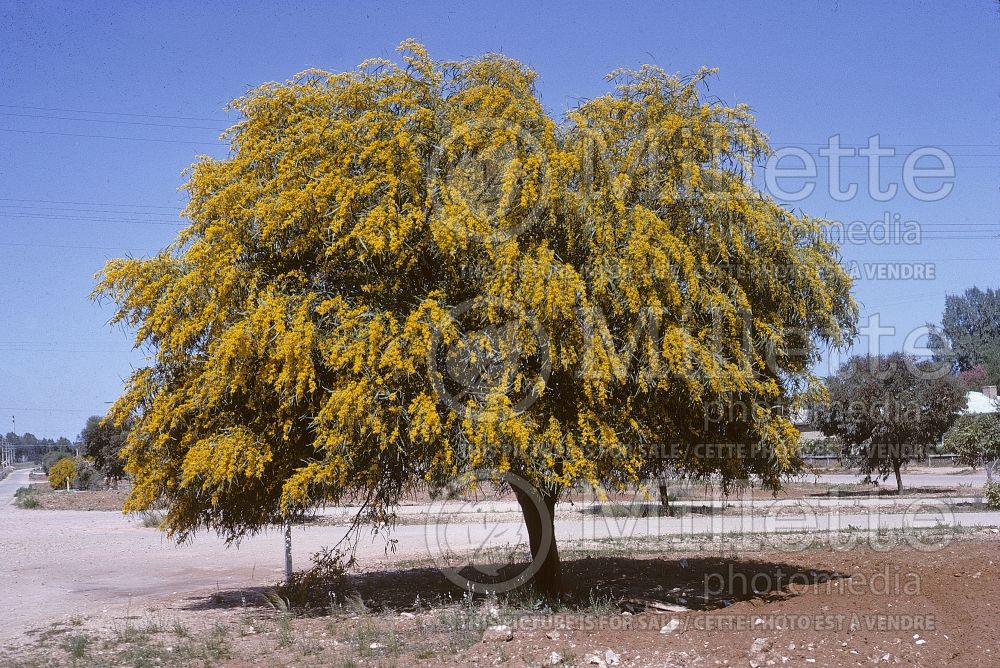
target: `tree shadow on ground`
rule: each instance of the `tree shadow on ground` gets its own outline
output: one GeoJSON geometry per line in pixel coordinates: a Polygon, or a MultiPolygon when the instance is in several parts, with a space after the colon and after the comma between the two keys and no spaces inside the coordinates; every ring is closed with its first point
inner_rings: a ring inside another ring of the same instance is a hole
{"type": "MultiPolygon", "coordinates": [[[[850,576],[838,572],[803,568],[793,564],[759,560],[735,560],[712,557],[679,559],[610,557],[574,558],[563,561],[564,594],[558,608],[568,611],[594,611],[596,606],[633,612],[649,611],[710,610],[726,607],[740,601],[770,602],[795,596],[794,587],[815,585],[850,576]]],[[[329,591],[319,591],[309,605],[301,606],[291,601],[291,609],[307,608],[318,614],[348,602],[370,611],[409,611],[462,601],[468,592],[436,568],[407,568],[350,574],[329,591]]],[[[273,606],[274,588],[255,587],[245,589],[218,591],[210,596],[189,598],[186,608],[200,610],[249,606],[273,606]]],[[[539,599],[524,587],[499,596],[500,600],[518,606],[540,606],[539,599]]],[[[514,564],[495,569],[497,581],[523,571],[527,564],[514,564]]],[[[481,581],[486,567],[479,567],[473,575],[481,581]]]]}

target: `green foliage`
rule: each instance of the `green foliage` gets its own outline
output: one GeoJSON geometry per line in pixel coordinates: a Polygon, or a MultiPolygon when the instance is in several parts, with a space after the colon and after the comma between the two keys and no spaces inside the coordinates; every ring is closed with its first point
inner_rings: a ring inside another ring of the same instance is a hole
{"type": "Polygon", "coordinates": [[[46,453],[42,456],[41,465],[44,473],[48,474],[54,464],[63,459],[67,458],[75,458],[75,452],[64,449],[58,449],[46,453]]]}
{"type": "Polygon", "coordinates": [[[48,475],[50,486],[54,489],[65,489],[69,481],[71,484],[76,471],[76,462],[74,458],[70,457],[63,457],[50,467],[48,475]]]}
{"type": "Polygon", "coordinates": [[[802,440],[800,454],[804,456],[809,455],[817,456],[824,455],[834,455],[839,456],[844,454],[844,444],[837,436],[806,440],[802,440]]]}
{"type": "Polygon", "coordinates": [[[984,467],[991,482],[1000,461],[1000,413],[965,415],[960,417],[944,437],[945,447],[956,454],[958,463],[974,467],[984,467]]]}
{"type": "Polygon", "coordinates": [[[80,435],[80,440],[84,455],[93,459],[94,466],[110,480],[115,481],[120,480],[124,475],[124,460],[121,456],[121,451],[128,433],[127,427],[121,427],[104,421],[98,416],[90,416],[87,421],[85,426],[80,435]]]}
{"type": "Polygon", "coordinates": [[[857,356],[850,359],[827,381],[828,399],[817,409],[817,424],[826,436],[837,436],[849,447],[866,481],[884,480],[892,473],[898,474],[902,464],[925,453],[927,447],[935,444],[955,421],[966,403],[963,385],[945,366],[931,362],[921,362],[901,352],[884,356],[857,356]]]}
{"type": "Polygon", "coordinates": [[[31,509],[38,508],[40,504],[33,489],[29,487],[20,487],[15,493],[15,505],[20,508],[25,509],[31,509]]]}
{"type": "Polygon", "coordinates": [[[61,646],[70,656],[73,660],[80,660],[87,657],[89,650],[89,646],[92,639],[88,634],[73,634],[68,636],[62,641],[61,646]]]}
{"type": "Polygon", "coordinates": [[[79,458],[76,462],[75,470],[72,484],[75,489],[82,490],[98,490],[104,487],[105,476],[101,472],[97,470],[92,462],[84,458],[79,458]]]}
{"type": "Polygon", "coordinates": [[[1000,482],[994,481],[989,481],[984,485],[983,492],[984,502],[991,508],[1000,510],[1000,482]]]}
{"type": "Polygon", "coordinates": [[[958,370],[964,372],[981,365],[986,373],[986,384],[1000,384],[1000,291],[992,289],[981,290],[977,287],[968,288],[962,295],[947,295],[941,325],[942,333],[950,348],[950,353],[958,370]]]}

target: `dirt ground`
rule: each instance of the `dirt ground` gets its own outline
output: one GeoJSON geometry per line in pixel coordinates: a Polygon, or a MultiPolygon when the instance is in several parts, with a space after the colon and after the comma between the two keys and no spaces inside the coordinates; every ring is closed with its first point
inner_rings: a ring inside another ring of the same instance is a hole
{"type": "MultiPolygon", "coordinates": [[[[802,552],[776,548],[787,537],[779,532],[764,540],[750,529],[701,533],[697,518],[683,535],[672,533],[687,525],[675,519],[649,525],[669,529],[666,534],[633,535],[627,540],[575,531],[577,524],[605,526],[582,514],[558,527],[567,596],[553,608],[523,588],[498,596],[470,596],[441,573],[427,551],[441,527],[456,529],[457,546],[518,539],[517,534],[493,535],[498,528],[521,527],[521,521],[485,526],[490,515],[437,526],[421,512],[395,529],[399,551],[387,552],[379,541],[360,545],[363,572],[351,572],[342,584],[321,587],[309,609],[276,596],[275,584],[281,579],[282,536],[268,532],[230,549],[212,535],[200,535],[192,544],[174,545],[144,520],[101,511],[103,503],[116,508],[125,492],[53,492],[41,489],[39,508],[27,510],[10,503],[0,508],[0,579],[6,610],[0,633],[0,666],[244,666],[350,666],[469,665],[684,666],[995,665],[1000,642],[994,621],[1000,600],[996,566],[1000,551],[1000,514],[966,512],[955,516],[956,525],[926,526],[919,541],[865,539],[867,528],[848,523],[802,552]],[[511,631],[492,631],[502,639],[483,642],[488,628],[500,624],[511,631]]],[[[345,529],[333,521],[296,527],[294,546],[296,567],[308,565],[308,555],[334,542],[345,529]]],[[[836,496],[838,504],[853,504],[857,486],[802,484],[795,492],[804,498],[836,496]]],[[[27,472],[18,471],[0,487],[11,501],[17,488],[29,484],[27,472]]],[[[922,496],[970,491],[960,483],[941,492],[930,484],[914,485],[922,496]]]]}
{"type": "Polygon", "coordinates": [[[7,666],[205,665],[351,666],[465,665],[778,666],[944,666],[994,666],[1000,649],[1000,630],[995,623],[1000,599],[1000,535],[986,529],[941,549],[876,551],[868,547],[844,552],[822,549],[773,557],[755,552],[731,556],[696,554],[567,555],[563,563],[568,599],[554,611],[522,589],[501,597],[469,597],[434,569],[423,566],[350,575],[344,589],[320,610],[287,612],[266,603],[264,589],[225,590],[164,600],[159,607],[114,617],[76,617],[30,631],[28,640],[0,649],[0,664],[7,666]],[[510,627],[510,640],[483,641],[485,628],[500,625],[510,627]],[[663,612],[662,606],[685,606],[685,612],[663,612]]]}
{"type": "Polygon", "coordinates": [[[120,511],[129,492],[124,487],[118,490],[89,490],[85,491],[69,490],[52,490],[48,483],[32,483],[33,496],[38,502],[37,509],[42,510],[116,511],[120,511]]]}

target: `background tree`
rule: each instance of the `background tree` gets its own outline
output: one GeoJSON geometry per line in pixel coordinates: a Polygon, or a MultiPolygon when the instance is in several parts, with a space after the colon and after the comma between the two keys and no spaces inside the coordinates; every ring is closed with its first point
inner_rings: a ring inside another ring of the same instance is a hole
{"type": "Polygon", "coordinates": [[[105,486],[107,478],[105,474],[96,467],[93,462],[86,458],[82,457],[77,457],[75,463],[74,474],[71,481],[72,487],[78,490],[98,490],[105,486]]]}
{"type": "Polygon", "coordinates": [[[967,390],[980,391],[984,386],[988,384],[988,378],[989,374],[985,365],[981,363],[959,373],[959,378],[965,386],[967,390]]]}
{"type": "Polygon", "coordinates": [[[956,454],[958,463],[974,467],[984,467],[988,482],[993,483],[995,474],[1000,463],[1000,414],[961,415],[945,436],[945,446],[956,454]]]}
{"type": "Polygon", "coordinates": [[[955,421],[966,402],[962,383],[937,362],[922,362],[901,352],[884,356],[856,356],[849,359],[827,382],[828,398],[817,410],[817,424],[826,436],[838,436],[850,448],[867,482],[887,479],[890,474],[894,474],[898,492],[902,492],[901,466],[906,462],[923,454],[926,447],[935,444],[955,421]]]}
{"type": "Polygon", "coordinates": [[[1000,291],[991,289],[981,290],[977,286],[966,290],[963,295],[947,295],[938,338],[931,341],[931,348],[947,343],[946,355],[951,355],[958,371],[965,372],[981,365],[986,372],[985,384],[1000,385],[1000,291]]]}
{"type": "Polygon", "coordinates": [[[68,458],[72,459],[77,455],[73,450],[55,449],[43,454],[40,458],[40,462],[43,470],[46,474],[50,473],[52,467],[60,460],[68,458]]]}
{"type": "Polygon", "coordinates": [[[751,187],[750,169],[768,149],[745,106],[729,107],[700,97],[705,71],[684,80],[653,67],[615,73],[615,89],[576,108],[560,126],[545,112],[534,90],[535,74],[516,61],[493,55],[455,63],[434,63],[419,44],[405,43],[402,65],[378,59],[345,74],[309,71],[284,84],[263,85],[232,104],[246,118],[230,130],[231,157],[200,160],[190,171],[187,226],[172,245],[152,258],[113,260],[106,267],[96,293],[118,304],[114,321],[136,328],[135,344],[153,350],[153,363],[134,372],[111,415],[132,425],[123,452],[134,483],[125,510],[140,512],[162,498],[169,508],[163,525],[178,539],[207,527],[232,540],[323,503],[358,503],[357,522],[384,526],[402,495],[414,486],[468,480],[484,469],[497,482],[524,480],[513,488],[526,522],[538,585],[549,594],[559,590],[559,564],[551,517],[561,491],[579,484],[619,488],[668,468],[690,476],[718,475],[727,487],[756,478],[775,488],[794,460],[799,434],[778,407],[822,389],[811,371],[821,343],[841,344],[852,335],[856,316],[849,280],[818,221],[794,215],[751,187]],[[709,450],[660,449],[663,445],[724,442],[743,448],[709,450]],[[727,420],[710,419],[711,405],[740,406],[727,420]]]}
{"type": "Polygon", "coordinates": [[[79,436],[83,455],[92,458],[95,468],[103,474],[111,485],[116,489],[119,482],[124,475],[124,468],[125,462],[122,456],[122,451],[128,432],[127,426],[116,425],[111,422],[103,422],[100,416],[90,416],[79,436]]]}

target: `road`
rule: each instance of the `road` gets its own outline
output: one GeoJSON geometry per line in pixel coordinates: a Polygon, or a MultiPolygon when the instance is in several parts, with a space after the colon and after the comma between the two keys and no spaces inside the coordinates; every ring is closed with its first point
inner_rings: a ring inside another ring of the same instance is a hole
{"type": "MultiPolygon", "coordinates": [[[[204,534],[181,546],[166,540],[161,533],[119,513],[101,512],[23,510],[10,503],[17,488],[27,483],[28,471],[18,470],[0,484],[0,577],[5,591],[5,624],[0,625],[0,643],[9,641],[32,629],[73,616],[119,616],[151,606],[170,608],[198,603],[214,591],[273,585],[283,574],[283,543],[280,531],[267,532],[231,547],[214,535],[204,534]]],[[[775,504],[772,509],[755,507],[752,515],[715,516],[695,515],[679,518],[611,518],[580,512],[559,513],[555,532],[561,543],[619,538],[669,538],[722,536],[748,532],[799,532],[797,549],[802,549],[825,532],[849,529],[866,535],[880,529],[943,524],[1000,526],[1000,513],[951,513],[937,500],[925,500],[923,511],[880,513],[880,506],[824,508],[811,501],[789,509],[787,504],[775,504]]],[[[402,560],[434,559],[446,554],[526,542],[521,519],[506,513],[487,512],[457,520],[453,514],[439,515],[440,507],[409,507],[408,515],[425,513],[426,521],[413,517],[396,527],[392,537],[398,540],[396,554],[387,556],[383,540],[362,540],[357,552],[362,569],[402,560]]],[[[294,561],[301,568],[320,547],[332,545],[345,535],[345,526],[331,525],[328,521],[296,528],[293,535],[294,561]]],[[[789,534],[775,535],[775,545],[789,547],[789,534]]]]}
{"type": "Polygon", "coordinates": [[[8,477],[0,481],[0,506],[5,506],[12,502],[17,489],[28,484],[30,469],[16,469],[8,477]]]}
{"type": "MultiPolygon", "coordinates": [[[[950,486],[955,487],[962,486],[981,487],[986,481],[985,472],[979,471],[972,473],[961,474],[949,473],[902,473],[901,475],[904,487],[950,486]]],[[[819,483],[840,484],[857,484],[862,478],[857,474],[821,474],[816,478],[819,483]]],[[[882,483],[882,486],[895,487],[895,478],[891,475],[888,480],[882,483]]],[[[806,482],[813,482],[814,476],[809,475],[801,479],[806,482]]]]}

